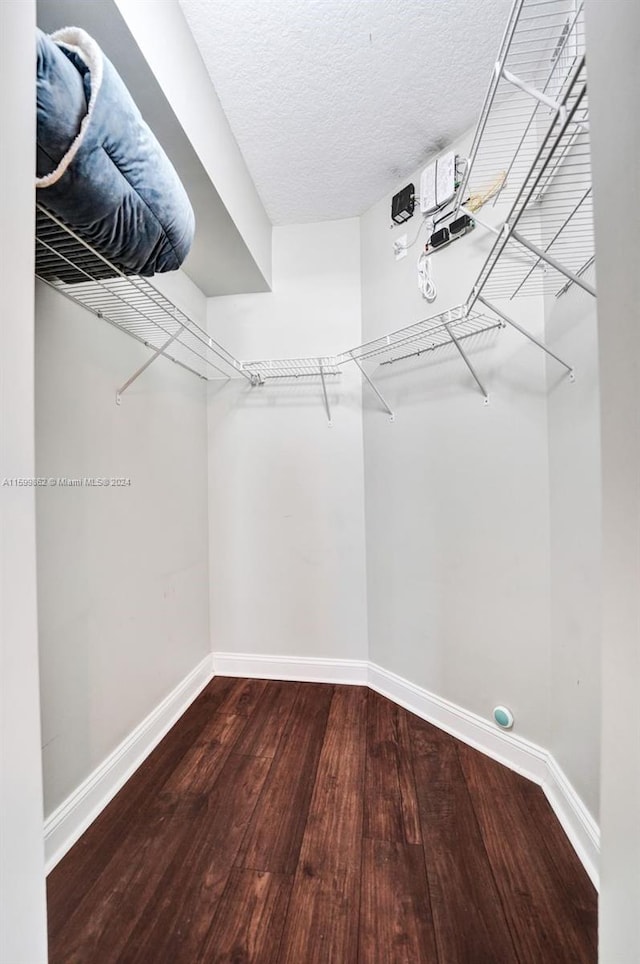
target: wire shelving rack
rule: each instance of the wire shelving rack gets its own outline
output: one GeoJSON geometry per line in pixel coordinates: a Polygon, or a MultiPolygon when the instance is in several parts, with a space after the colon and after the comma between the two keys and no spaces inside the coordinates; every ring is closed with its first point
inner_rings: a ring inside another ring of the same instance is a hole
{"type": "Polygon", "coordinates": [[[152,353],[147,361],[118,391],[117,398],[159,355],[163,355],[202,378],[218,378],[243,377],[250,382],[252,376],[243,370],[241,363],[192,318],[180,309],[146,278],[128,274],[102,256],[87,242],[41,205],[36,206],[36,275],[50,287],[133,337],[151,349],[152,353]]]}
{"type": "Polygon", "coordinates": [[[373,359],[382,365],[389,365],[425,354],[493,329],[502,327],[502,323],[485,311],[477,310],[466,311],[465,306],[457,306],[359,346],[339,357],[343,363],[353,360],[363,361],[373,359]]]}
{"type": "Polygon", "coordinates": [[[585,49],[584,17],[582,0],[516,0],[509,16],[472,144],[469,163],[459,197],[483,193],[495,180],[498,175],[504,175],[504,185],[499,193],[500,201],[512,202],[525,179],[536,154],[540,135],[552,119],[572,72],[585,49]]]}
{"type": "Polygon", "coordinates": [[[151,356],[117,389],[116,400],[161,354],[204,379],[242,378],[254,387],[280,379],[316,379],[321,385],[326,413],[331,424],[327,380],[339,376],[345,366],[354,363],[392,419],[394,414],[363,365],[370,361],[385,367],[453,345],[487,402],[488,394],[466,351],[476,335],[510,325],[560,363],[573,378],[572,367],[520,326],[502,307],[505,298],[552,292],[559,296],[575,283],[595,295],[590,268],[594,264],[588,107],[582,0],[515,0],[481,113],[459,198],[487,195],[511,205],[505,221],[466,302],[337,355],[240,361],[146,278],[131,275],[99,254],[91,245],[39,204],[36,213],[36,274],[51,287],[148,346],[151,356]]]}
{"type": "Polygon", "coordinates": [[[474,287],[469,306],[482,294],[488,298],[513,298],[544,293],[562,294],[574,283],[595,295],[595,287],[583,276],[594,260],[588,105],[583,0],[516,0],[506,29],[473,142],[470,163],[459,197],[482,195],[491,179],[505,179],[493,200],[511,203],[509,213],[474,287]]]}

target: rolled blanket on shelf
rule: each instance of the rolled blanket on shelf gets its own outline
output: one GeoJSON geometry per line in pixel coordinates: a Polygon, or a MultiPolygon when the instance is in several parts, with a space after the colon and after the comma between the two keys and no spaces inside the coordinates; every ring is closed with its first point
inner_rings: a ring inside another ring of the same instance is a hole
{"type": "Polygon", "coordinates": [[[195,220],[188,196],[173,166],[142,117],[118,73],[97,44],[84,30],[69,26],[49,36],[37,30],[37,200],[122,271],[146,276],[177,269],[187,256],[193,240],[195,220]]]}

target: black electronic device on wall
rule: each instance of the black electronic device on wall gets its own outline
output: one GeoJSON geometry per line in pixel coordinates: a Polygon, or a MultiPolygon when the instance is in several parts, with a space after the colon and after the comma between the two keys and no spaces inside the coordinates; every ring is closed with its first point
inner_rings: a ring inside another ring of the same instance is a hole
{"type": "Polygon", "coordinates": [[[433,248],[439,247],[446,243],[450,240],[450,235],[447,227],[443,227],[443,228],[432,234],[429,241],[429,246],[433,248]]]}
{"type": "Polygon", "coordinates": [[[448,226],[450,234],[453,236],[460,234],[463,232],[465,233],[473,228],[474,224],[470,216],[464,214],[450,222],[448,226]]]}
{"type": "Polygon", "coordinates": [[[415,188],[412,182],[392,197],[391,220],[396,224],[402,224],[413,216],[415,205],[415,188]]]}
{"type": "Polygon", "coordinates": [[[461,238],[475,228],[475,221],[469,216],[465,214],[451,221],[445,226],[433,233],[431,235],[425,247],[427,253],[435,251],[461,238]]]}

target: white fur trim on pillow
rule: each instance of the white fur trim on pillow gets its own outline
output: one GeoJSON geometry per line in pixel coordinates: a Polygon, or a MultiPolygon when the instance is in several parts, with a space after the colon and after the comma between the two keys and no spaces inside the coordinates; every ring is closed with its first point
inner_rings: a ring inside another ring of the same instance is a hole
{"type": "Polygon", "coordinates": [[[102,82],[103,74],[103,54],[98,44],[82,28],[72,27],[65,27],[50,35],[50,39],[77,54],[85,63],[89,69],[91,80],[91,94],[87,112],[82,121],[78,134],[57,166],[52,172],[41,177],[36,177],[36,188],[45,188],[53,184],[61,178],[73,160],[85,137],[93,112],[102,82]]]}

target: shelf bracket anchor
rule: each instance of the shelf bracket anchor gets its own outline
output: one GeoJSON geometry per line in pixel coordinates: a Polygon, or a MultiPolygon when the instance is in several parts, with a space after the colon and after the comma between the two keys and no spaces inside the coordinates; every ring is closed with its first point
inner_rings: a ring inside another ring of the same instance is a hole
{"type": "Polygon", "coordinates": [[[566,277],[573,283],[578,285],[593,296],[596,297],[596,291],[593,285],[592,285],[564,266],[552,256],[539,248],[514,229],[511,228],[510,237],[526,248],[542,260],[558,271],[566,277]]]}
{"type": "Polygon", "coordinates": [[[330,427],[332,425],[331,412],[328,397],[323,366],[321,361],[319,359],[319,370],[321,378],[325,409],[329,425],[330,427]]]}
{"type": "Polygon", "coordinates": [[[525,337],[551,357],[553,358],[568,371],[570,380],[575,381],[574,369],[560,358],[544,344],[523,328],[502,311],[489,302],[480,295],[477,300],[483,304],[488,309],[501,318],[504,322],[518,331],[525,337]]]}
{"type": "Polygon", "coordinates": [[[486,406],[489,402],[489,396],[470,361],[463,349],[458,339],[450,327],[451,322],[444,325],[452,341],[466,365],[478,386],[484,398],[484,403],[486,406]]]}
{"type": "Polygon", "coordinates": [[[366,372],[358,360],[353,354],[353,352],[349,352],[350,357],[355,363],[364,378],[378,398],[386,411],[390,417],[393,422],[395,417],[393,412],[380,392],[370,377],[366,372]]]}
{"type": "Polygon", "coordinates": [[[131,377],[116,391],[116,404],[120,405],[122,395],[133,383],[160,355],[164,354],[165,350],[177,339],[184,329],[185,325],[180,325],[179,329],[159,348],[155,350],[148,360],[133,373],[131,377]]]}

